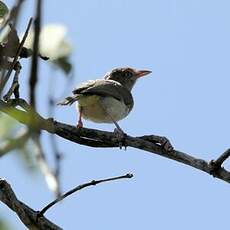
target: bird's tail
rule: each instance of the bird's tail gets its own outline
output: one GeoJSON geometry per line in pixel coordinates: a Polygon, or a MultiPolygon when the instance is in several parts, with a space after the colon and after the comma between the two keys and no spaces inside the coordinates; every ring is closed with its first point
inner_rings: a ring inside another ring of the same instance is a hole
{"type": "Polygon", "coordinates": [[[57,104],[58,105],[71,105],[76,101],[77,101],[78,98],[76,96],[74,97],[68,96],[70,97],[67,97],[62,101],[57,104]]]}

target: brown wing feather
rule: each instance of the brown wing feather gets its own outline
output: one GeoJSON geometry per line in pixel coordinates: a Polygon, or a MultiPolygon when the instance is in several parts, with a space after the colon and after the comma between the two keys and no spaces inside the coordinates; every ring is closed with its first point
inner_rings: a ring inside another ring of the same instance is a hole
{"type": "Polygon", "coordinates": [[[74,94],[72,97],[68,97],[61,103],[59,104],[64,105],[71,104],[76,101],[77,101],[80,95],[98,95],[104,97],[108,96],[116,98],[117,100],[124,101],[125,105],[126,104],[131,110],[133,106],[133,98],[129,90],[128,90],[118,82],[111,80],[92,80],[82,84],[71,92],[74,94]]]}
{"type": "Polygon", "coordinates": [[[104,96],[102,97],[110,96],[116,98],[117,100],[124,101],[125,104],[132,107],[131,105],[133,104],[133,99],[131,94],[129,90],[128,90],[123,86],[119,83],[115,81],[111,80],[96,80],[93,82],[94,81],[87,83],[89,84],[82,85],[82,87],[76,89],[72,92],[76,95],[95,95],[104,96]]]}

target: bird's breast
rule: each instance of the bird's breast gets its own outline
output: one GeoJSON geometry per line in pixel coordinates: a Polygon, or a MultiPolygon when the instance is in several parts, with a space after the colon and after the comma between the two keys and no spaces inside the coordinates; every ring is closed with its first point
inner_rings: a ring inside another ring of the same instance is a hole
{"type": "Polygon", "coordinates": [[[83,118],[99,123],[111,123],[113,122],[111,118],[112,116],[113,120],[118,121],[126,117],[130,111],[129,107],[126,106],[124,102],[116,99],[112,97],[103,97],[94,95],[92,96],[85,96],[81,97],[78,101],[78,107],[81,108],[83,118]]]}

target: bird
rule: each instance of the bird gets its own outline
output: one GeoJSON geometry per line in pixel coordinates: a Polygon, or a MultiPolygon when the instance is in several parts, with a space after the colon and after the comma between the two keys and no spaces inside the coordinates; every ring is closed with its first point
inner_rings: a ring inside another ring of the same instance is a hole
{"type": "Polygon", "coordinates": [[[116,68],[109,72],[105,74],[104,79],[89,80],[82,83],[72,91],[72,96],[67,97],[61,102],[57,105],[71,105],[77,101],[78,103],[76,106],[79,113],[79,117],[77,125],[77,128],[83,128],[83,123],[82,118],[98,123],[114,123],[119,132],[123,132],[117,122],[125,118],[130,113],[133,108],[134,104],[134,100],[131,91],[133,87],[138,79],[151,73],[153,71],[147,70],[137,70],[133,68],[129,67],[125,67],[121,68],[116,68]]]}

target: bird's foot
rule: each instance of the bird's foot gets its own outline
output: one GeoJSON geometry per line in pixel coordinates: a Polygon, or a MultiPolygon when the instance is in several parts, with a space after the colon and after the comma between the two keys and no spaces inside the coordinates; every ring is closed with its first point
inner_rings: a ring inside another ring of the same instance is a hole
{"type": "Polygon", "coordinates": [[[84,127],[83,126],[83,122],[80,120],[79,119],[77,126],[75,127],[80,128],[84,127]]]}
{"type": "Polygon", "coordinates": [[[125,147],[125,151],[127,147],[126,143],[126,139],[127,135],[119,126],[119,128],[115,128],[114,130],[114,134],[115,134],[118,140],[120,150],[121,148],[122,150],[123,145],[125,147]]]}

